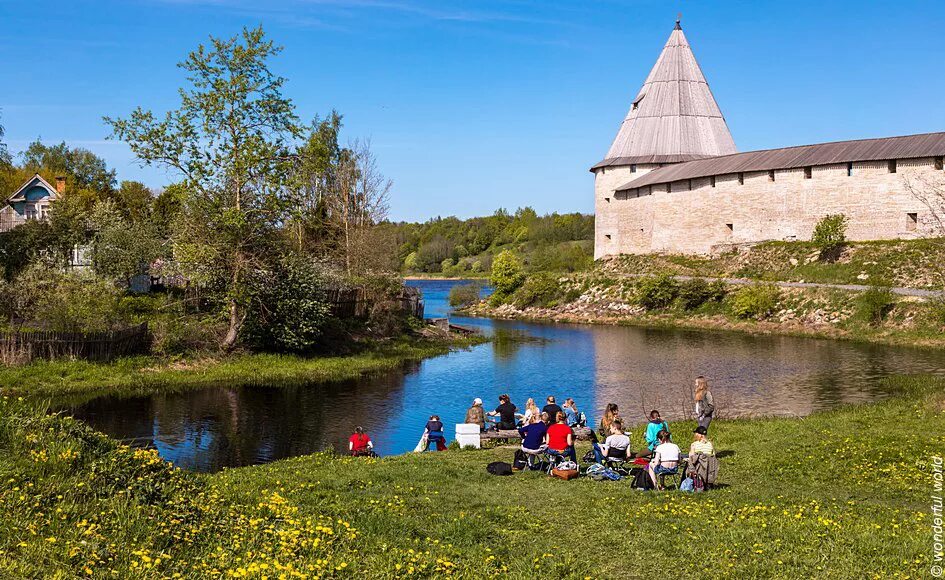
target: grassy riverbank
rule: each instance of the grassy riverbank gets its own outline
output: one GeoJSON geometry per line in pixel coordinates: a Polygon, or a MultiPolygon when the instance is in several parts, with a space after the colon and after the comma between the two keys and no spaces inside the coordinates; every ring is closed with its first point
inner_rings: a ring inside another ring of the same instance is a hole
{"type": "Polygon", "coordinates": [[[109,363],[93,363],[85,361],[38,361],[25,366],[0,368],[0,394],[45,398],[68,396],[89,397],[111,394],[126,396],[142,395],[160,392],[175,392],[212,386],[274,386],[354,379],[364,374],[388,371],[402,367],[405,363],[444,354],[455,348],[463,348],[482,342],[480,337],[465,338],[454,337],[447,339],[429,339],[405,338],[366,346],[357,354],[338,356],[308,357],[272,354],[243,354],[169,361],[150,357],[132,357],[109,363]]]}
{"type": "Polygon", "coordinates": [[[740,250],[712,255],[654,254],[624,255],[597,263],[595,270],[607,274],[654,274],[661,273],[705,277],[738,278],[778,281],[897,286],[910,288],[941,289],[945,281],[945,238],[890,240],[848,243],[836,261],[823,261],[819,259],[819,250],[810,242],[768,242],[740,250]]]}
{"type": "MultiPolygon", "coordinates": [[[[719,421],[712,428],[716,445],[723,453],[720,489],[703,494],[637,492],[625,482],[559,481],[528,472],[501,479],[484,472],[487,462],[510,459],[510,449],[433,453],[363,461],[319,455],[199,476],[173,469],[148,452],[126,449],[70,419],[34,413],[7,399],[0,417],[0,567],[7,577],[55,576],[196,577],[225,574],[274,577],[294,571],[309,577],[507,577],[652,577],[655,569],[680,578],[727,577],[918,578],[931,567],[930,460],[945,447],[943,380],[928,378],[897,378],[892,381],[900,396],[875,404],[816,414],[808,418],[719,421]]],[[[680,441],[691,425],[675,424],[680,441]]]]}
{"type": "Polygon", "coordinates": [[[939,298],[924,298],[896,295],[880,287],[859,291],[831,288],[787,288],[761,282],[751,285],[726,284],[698,279],[679,281],[668,275],[633,277],[598,271],[593,273],[556,276],[541,274],[529,276],[521,287],[501,304],[485,301],[466,308],[464,314],[538,321],[603,324],[617,324],[652,327],[734,331],[758,334],[774,334],[850,340],[883,344],[945,348],[945,301],[939,298]]]}

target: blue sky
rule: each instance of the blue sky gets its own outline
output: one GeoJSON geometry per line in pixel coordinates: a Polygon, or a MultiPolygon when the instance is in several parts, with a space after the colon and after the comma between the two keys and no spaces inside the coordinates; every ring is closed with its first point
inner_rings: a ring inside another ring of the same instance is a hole
{"type": "Polygon", "coordinates": [[[586,169],[603,157],[630,103],[670,33],[677,12],[683,12],[683,26],[725,116],[739,150],[945,130],[945,1],[712,1],[704,0],[451,2],[444,0],[149,0],[65,2],[0,0],[0,55],[0,112],[10,148],[17,152],[34,138],[86,147],[105,157],[123,179],[138,179],[158,188],[174,178],[158,168],[140,168],[124,145],[109,140],[101,116],[122,116],[138,105],[160,112],[175,107],[182,74],[174,65],[209,35],[228,36],[260,23],[285,50],[272,67],[290,80],[285,90],[305,118],[337,109],[345,116],[345,138],[371,138],[383,172],[394,181],[391,218],[421,220],[440,215],[487,215],[499,207],[533,206],[539,211],[593,211],[592,176],[586,169]]]}

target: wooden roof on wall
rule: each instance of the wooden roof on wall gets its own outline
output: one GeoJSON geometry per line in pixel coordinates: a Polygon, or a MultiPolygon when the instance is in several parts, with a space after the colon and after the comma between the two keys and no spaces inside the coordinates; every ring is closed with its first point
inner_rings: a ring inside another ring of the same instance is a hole
{"type": "Polygon", "coordinates": [[[618,192],[652,185],[669,183],[684,180],[729,174],[776,170],[857,162],[936,157],[945,156],[945,132],[883,138],[843,141],[747,152],[680,163],[660,168],[645,174],[618,188],[618,192]]]}
{"type": "Polygon", "coordinates": [[[602,167],[640,163],[669,163],[729,154],[737,151],[726,123],[678,21],[653,68],[633,102],[604,160],[594,166],[592,170],[602,167]]]}

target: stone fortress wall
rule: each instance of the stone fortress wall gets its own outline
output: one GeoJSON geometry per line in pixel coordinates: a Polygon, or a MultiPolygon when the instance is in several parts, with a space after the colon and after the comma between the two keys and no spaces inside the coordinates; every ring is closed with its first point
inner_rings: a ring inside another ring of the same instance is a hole
{"type": "Polygon", "coordinates": [[[909,189],[927,189],[929,183],[945,184],[942,157],[860,162],[707,177],[616,192],[616,189],[655,167],[642,166],[632,176],[627,166],[595,170],[595,189],[596,229],[595,258],[623,253],[671,252],[676,253],[709,253],[741,244],[775,240],[808,240],[817,222],[826,215],[841,213],[848,217],[847,238],[855,241],[921,237],[943,234],[930,208],[909,189]]]}

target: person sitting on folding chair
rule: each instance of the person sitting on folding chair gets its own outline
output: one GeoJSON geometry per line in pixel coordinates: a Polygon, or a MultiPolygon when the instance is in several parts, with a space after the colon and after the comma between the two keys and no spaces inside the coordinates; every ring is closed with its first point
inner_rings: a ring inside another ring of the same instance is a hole
{"type": "Polygon", "coordinates": [[[442,451],[447,449],[443,424],[438,415],[431,415],[430,418],[425,427],[424,434],[426,437],[428,444],[435,443],[437,451],[442,451]]]}
{"type": "Polygon", "coordinates": [[[657,439],[659,443],[654,450],[652,458],[648,466],[648,471],[654,486],[662,491],[663,487],[660,482],[664,480],[667,475],[675,476],[678,472],[678,468],[680,459],[680,448],[675,444],[671,442],[669,433],[662,429],[657,435],[657,439]]]}
{"type": "Polygon", "coordinates": [[[576,453],[574,447],[574,434],[572,429],[567,424],[567,419],[564,411],[558,411],[555,424],[549,426],[545,438],[545,443],[547,446],[546,454],[558,457],[566,457],[576,464],[577,462],[576,453]]]}
{"type": "Polygon", "coordinates": [[[523,439],[521,446],[522,451],[526,454],[528,467],[534,469],[536,464],[540,462],[540,457],[544,454],[547,447],[544,443],[545,436],[547,432],[547,427],[538,414],[534,414],[530,416],[530,423],[518,429],[519,432],[523,439]]]}
{"type": "Polygon", "coordinates": [[[623,432],[621,419],[614,419],[610,425],[610,433],[603,444],[593,443],[593,449],[596,462],[603,464],[611,460],[615,463],[622,463],[626,461],[630,445],[630,438],[623,432]]]}

